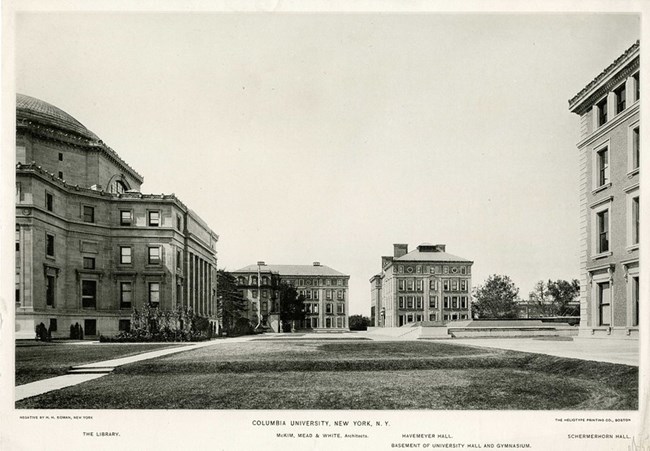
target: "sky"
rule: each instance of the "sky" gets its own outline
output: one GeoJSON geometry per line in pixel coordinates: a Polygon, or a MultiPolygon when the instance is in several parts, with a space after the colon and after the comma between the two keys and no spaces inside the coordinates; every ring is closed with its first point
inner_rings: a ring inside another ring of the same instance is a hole
{"type": "Polygon", "coordinates": [[[579,278],[578,117],[568,111],[568,101],[639,38],[639,17],[633,14],[364,14],[80,13],[21,13],[16,17],[15,54],[16,90],[58,106],[86,125],[144,177],[143,193],[174,193],[218,233],[218,266],[231,271],[262,260],[270,264],[310,264],[316,260],[350,276],[350,314],[370,315],[370,277],[380,272],[381,255],[392,255],[393,243],[408,243],[410,251],[423,242],[447,244],[447,252],[474,261],[472,285],[481,285],[490,274],[508,274],[526,298],[537,280],[579,278]]]}

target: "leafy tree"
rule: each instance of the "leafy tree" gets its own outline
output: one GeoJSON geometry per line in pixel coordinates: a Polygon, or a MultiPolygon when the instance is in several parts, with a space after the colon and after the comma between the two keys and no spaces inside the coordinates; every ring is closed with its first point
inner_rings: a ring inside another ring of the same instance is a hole
{"type": "Polygon", "coordinates": [[[350,330],[367,330],[367,327],[371,325],[370,319],[364,316],[360,315],[351,315],[348,322],[350,330]]]}
{"type": "Polygon", "coordinates": [[[580,291],[580,282],[576,279],[569,281],[559,279],[555,281],[548,280],[547,282],[541,281],[537,282],[534,291],[530,292],[529,299],[531,304],[531,315],[543,317],[560,316],[572,316],[579,315],[579,309],[574,302],[578,296],[580,291]]]}
{"type": "Polygon", "coordinates": [[[472,312],[475,317],[484,318],[493,318],[498,319],[517,318],[518,310],[517,302],[519,290],[507,275],[496,275],[489,276],[484,285],[480,285],[474,289],[473,295],[476,300],[472,304],[472,312]]]}
{"type": "Polygon", "coordinates": [[[233,275],[223,269],[217,270],[217,294],[218,310],[224,332],[230,335],[237,329],[239,331],[243,330],[242,321],[239,319],[245,318],[247,313],[248,304],[241,291],[238,289],[236,279],[233,275]]]}
{"type": "Polygon", "coordinates": [[[579,315],[579,307],[574,304],[574,301],[578,298],[580,291],[580,282],[576,279],[569,281],[559,279],[555,281],[548,281],[547,287],[548,293],[551,298],[556,310],[555,314],[559,316],[575,316],[579,315]]]}
{"type": "Polygon", "coordinates": [[[304,307],[303,303],[305,299],[303,295],[298,295],[297,291],[293,286],[288,284],[285,282],[281,282],[279,287],[280,315],[280,319],[282,323],[282,327],[284,332],[295,330],[295,322],[298,321],[304,320],[305,316],[304,307]]]}
{"type": "Polygon", "coordinates": [[[555,316],[555,307],[549,294],[547,284],[541,280],[535,284],[534,290],[529,293],[529,307],[528,317],[546,317],[555,316]]]}

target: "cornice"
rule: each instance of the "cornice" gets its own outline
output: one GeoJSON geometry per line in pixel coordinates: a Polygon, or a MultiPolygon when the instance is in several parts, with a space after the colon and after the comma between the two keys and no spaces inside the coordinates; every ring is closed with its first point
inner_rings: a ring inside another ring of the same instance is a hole
{"type": "Polygon", "coordinates": [[[607,92],[624,77],[628,76],[634,71],[639,68],[639,55],[640,41],[637,41],[620,56],[597,76],[584,88],[577,94],[569,100],[569,110],[581,115],[585,110],[585,105],[591,106],[595,98],[600,97],[605,92],[607,92]],[[616,70],[626,65],[629,64],[624,73],[615,73],[616,70]],[[613,77],[607,80],[607,78],[614,75],[618,75],[617,77],[613,77]]]}
{"type": "Polygon", "coordinates": [[[75,133],[69,133],[53,128],[43,126],[35,122],[23,119],[18,121],[16,125],[17,130],[22,129],[28,132],[33,136],[46,142],[50,142],[71,146],[90,151],[101,152],[110,160],[127,172],[142,184],[145,178],[120,157],[114,150],[101,141],[93,141],[75,133]]]}

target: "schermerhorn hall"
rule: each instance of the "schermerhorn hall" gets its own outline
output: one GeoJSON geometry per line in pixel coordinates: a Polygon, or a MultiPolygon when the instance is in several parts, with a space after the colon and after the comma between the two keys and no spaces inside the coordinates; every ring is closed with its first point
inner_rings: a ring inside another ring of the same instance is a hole
{"type": "Polygon", "coordinates": [[[198,215],[173,194],[145,194],[140,191],[144,178],[97,136],[64,111],[41,100],[18,94],[16,100],[16,167],[15,292],[16,338],[34,338],[35,329],[41,323],[50,330],[53,337],[68,337],[71,325],[79,324],[89,339],[129,329],[132,308],[140,309],[145,302],[169,311],[177,306],[191,307],[195,314],[209,319],[215,332],[218,327],[216,297],[216,244],[219,237],[198,215]]]}

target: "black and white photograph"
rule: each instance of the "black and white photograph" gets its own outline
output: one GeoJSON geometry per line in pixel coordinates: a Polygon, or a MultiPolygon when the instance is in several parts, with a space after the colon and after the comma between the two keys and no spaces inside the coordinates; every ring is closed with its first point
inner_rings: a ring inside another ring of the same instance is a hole
{"type": "Polygon", "coordinates": [[[648,18],[641,2],[573,2],[547,9],[535,4],[455,2],[323,4],[319,2],[214,2],[178,3],[13,1],[2,5],[2,257],[2,449],[257,449],[521,449],[650,450],[647,372],[650,273],[645,268],[648,203],[639,196],[649,158],[641,150],[642,95],[646,85],[643,24],[648,18]]]}

